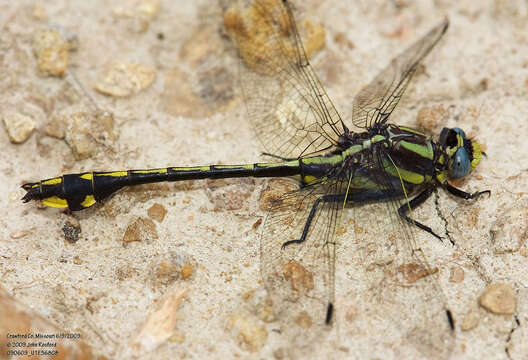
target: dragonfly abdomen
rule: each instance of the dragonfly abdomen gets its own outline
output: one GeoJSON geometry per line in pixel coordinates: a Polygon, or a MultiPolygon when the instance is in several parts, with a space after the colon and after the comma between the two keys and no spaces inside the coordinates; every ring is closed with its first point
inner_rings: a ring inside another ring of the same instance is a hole
{"type": "Polygon", "coordinates": [[[280,177],[297,175],[301,174],[302,170],[298,160],[279,163],[263,163],[236,165],[215,165],[195,167],[173,167],[156,169],[103,172],[91,172],[72,174],[68,174],[34,183],[28,183],[21,186],[28,192],[23,198],[24,203],[33,200],[41,200],[44,205],[57,208],[68,208],[73,211],[85,209],[102,200],[123,187],[169,181],[175,181],[245,177],[280,177]]]}

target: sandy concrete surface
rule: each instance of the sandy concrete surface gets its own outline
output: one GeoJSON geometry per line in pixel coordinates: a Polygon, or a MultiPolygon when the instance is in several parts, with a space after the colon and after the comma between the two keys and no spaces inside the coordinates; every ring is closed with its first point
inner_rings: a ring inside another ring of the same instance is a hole
{"type": "MultiPolygon", "coordinates": [[[[72,216],[34,203],[22,204],[20,184],[72,172],[254,162],[262,160],[261,148],[246,120],[234,79],[237,69],[226,59],[227,38],[222,35],[219,6],[214,1],[160,1],[130,1],[0,1],[0,116],[35,125],[35,129],[21,145],[10,141],[6,124],[1,128],[0,285],[24,307],[66,332],[80,333],[94,357],[124,359],[214,358],[279,359],[289,356],[280,343],[277,321],[266,322],[251,310],[251,303],[263,292],[259,272],[259,230],[266,213],[258,205],[266,180],[197,181],[166,185],[144,186],[132,191],[122,191],[103,204],[72,216]],[[41,30],[56,29],[67,43],[52,63],[68,57],[64,77],[41,74],[34,37],[41,30]],[[132,81],[124,71],[126,97],[104,95],[94,89],[116,62],[145,65],[126,68],[136,72],[132,81]],[[88,151],[70,135],[75,130],[88,144],[88,151]],[[113,114],[113,121],[97,123],[103,111],[113,114]],[[62,229],[76,227],[82,228],[78,238],[62,229]],[[86,123],[67,123],[77,116],[87,117],[86,123]]],[[[437,279],[457,323],[452,359],[528,359],[528,197],[528,2],[519,0],[455,1],[307,1],[296,11],[324,27],[327,43],[311,62],[345,119],[349,119],[353,95],[369,82],[390,59],[446,16],[450,19],[450,30],[424,63],[391,121],[427,129],[436,137],[443,126],[459,126],[484,145],[487,155],[472,175],[458,186],[469,191],[491,189],[491,194],[468,204],[440,190],[438,205],[448,225],[439,218],[432,198],[414,214],[438,232],[448,231],[455,244],[440,243],[426,234],[416,234],[433,266],[438,267],[437,279]],[[483,300],[491,292],[491,306],[483,300]]],[[[343,238],[336,266],[336,321],[329,335],[321,339],[311,354],[320,358],[421,358],[420,354],[397,343],[373,344],[377,330],[361,328],[362,315],[355,296],[361,278],[356,275],[357,257],[344,241],[355,232],[348,228],[343,238]]],[[[12,329],[0,329],[2,338],[12,329]]]]}

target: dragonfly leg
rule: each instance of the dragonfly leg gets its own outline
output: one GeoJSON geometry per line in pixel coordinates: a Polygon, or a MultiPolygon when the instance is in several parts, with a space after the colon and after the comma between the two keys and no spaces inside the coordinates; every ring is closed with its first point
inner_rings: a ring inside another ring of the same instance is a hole
{"type": "Polygon", "coordinates": [[[267,156],[278,159],[282,161],[290,161],[297,160],[297,158],[287,158],[277,155],[265,152],[264,152],[260,154],[267,156]]]}
{"type": "Polygon", "coordinates": [[[307,219],[305,223],[301,237],[299,239],[287,241],[282,244],[281,249],[283,249],[288,246],[292,244],[300,244],[305,241],[309,231],[312,222],[315,216],[318,207],[321,202],[332,202],[343,201],[345,195],[323,195],[315,200],[313,204],[307,219]]]}
{"type": "Polygon", "coordinates": [[[430,197],[434,190],[434,187],[428,187],[413,199],[401,205],[398,211],[399,216],[401,217],[411,224],[416,226],[421,229],[429,233],[434,236],[440,240],[442,240],[442,238],[434,232],[433,232],[431,228],[411,218],[407,214],[410,209],[416,208],[422,204],[430,197]]]}
{"type": "Polygon", "coordinates": [[[448,183],[447,182],[444,186],[446,190],[450,192],[453,195],[457,197],[462,198],[466,200],[473,199],[475,199],[482,195],[486,193],[491,196],[491,191],[489,190],[481,191],[472,193],[468,193],[453,186],[448,183]]]}

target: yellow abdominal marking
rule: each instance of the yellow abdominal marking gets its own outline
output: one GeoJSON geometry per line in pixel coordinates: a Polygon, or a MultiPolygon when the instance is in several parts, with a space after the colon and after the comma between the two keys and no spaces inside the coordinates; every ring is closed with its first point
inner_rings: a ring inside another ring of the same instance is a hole
{"type": "Polygon", "coordinates": [[[56,196],[52,196],[44,199],[42,199],[42,203],[47,206],[57,208],[68,208],[67,201],[63,199],[56,196]]]}
{"type": "Polygon", "coordinates": [[[170,168],[171,170],[176,171],[209,171],[211,167],[207,166],[200,166],[198,167],[176,167],[170,168]]]}
{"type": "Polygon", "coordinates": [[[92,206],[96,201],[93,195],[87,195],[84,200],[81,204],[82,206],[86,208],[92,206]]]}
{"type": "MultiPolygon", "coordinates": [[[[58,178],[53,178],[42,182],[42,185],[51,185],[60,184],[62,181],[62,177],[56,177],[58,178]]],[[[37,184],[32,187],[38,187],[39,185],[37,184]]]]}
{"type": "Polygon", "coordinates": [[[160,173],[158,174],[167,173],[167,168],[162,168],[160,169],[140,170],[136,170],[132,171],[132,173],[139,174],[160,173]]]}
{"type": "Polygon", "coordinates": [[[250,170],[253,169],[253,164],[246,164],[244,165],[214,165],[213,168],[220,169],[237,169],[241,168],[250,170]]]}
{"type": "Polygon", "coordinates": [[[106,176],[119,177],[123,177],[128,175],[128,172],[126,171],[115,171],[117,172],[102,173],[97,175],[102,176],[106,176]]]}

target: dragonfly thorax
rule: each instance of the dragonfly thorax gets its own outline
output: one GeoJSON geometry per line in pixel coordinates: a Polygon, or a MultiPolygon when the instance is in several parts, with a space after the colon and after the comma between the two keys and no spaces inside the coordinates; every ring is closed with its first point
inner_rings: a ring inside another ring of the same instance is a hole
{"type": "Polygon", "coordinates": [[[356,132],[352,132],[346,129],[344,133],[340,135],[337,142],[338,148],[338,152],[342,152],[354,145],[357,145],[370,138],[369,132],[362,132],[360,133],[356,132]]]}

